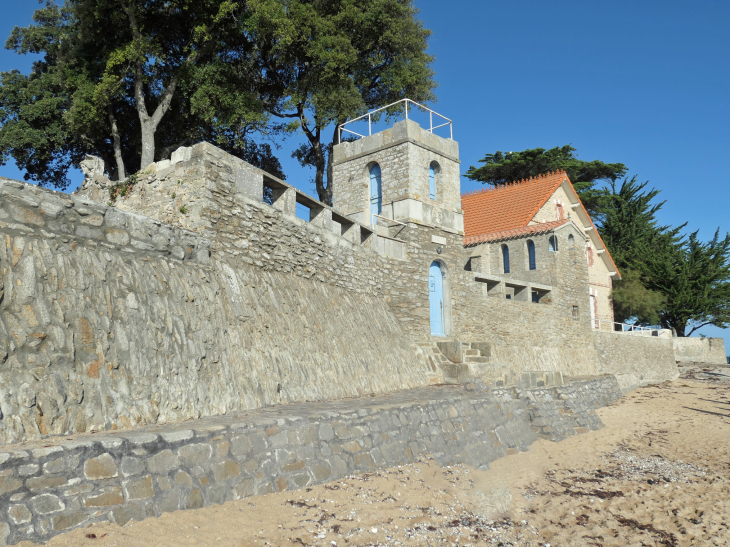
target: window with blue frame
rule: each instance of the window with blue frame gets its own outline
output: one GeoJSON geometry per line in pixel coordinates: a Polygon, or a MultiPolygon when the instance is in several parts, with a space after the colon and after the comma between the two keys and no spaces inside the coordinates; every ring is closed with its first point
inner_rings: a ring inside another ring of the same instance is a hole
{"type": "Polygon", "coordinates": [[[558,250],[558,241],[556,236],[553,235],[549,237],[549,251],[553,252],[557,252],[558,250]]]}
{"type": "Polygon", "coordinates": [[[370,184],[370,203],[371,225],[375,224],[374,219],[374,215],[380,215],[382,211],[382,185],[381,170],[378,164],[374,164],[369,170],[370,184]]]}
{"type": "Polygon", "coordinates": [[[437,162],[432,162],[429,167],[429,185],[430,199],[435,200],[436,198],[436,175],[439,171],[439,167],[437,162]]]}
{"type": "Polygon", "coordinates": [[[507,245],[502,245],[503,265],[503,272],[506,273],[510,273],[510,264],[509,249],[507,245]]]}
{"type": "Polygon", "coordinates": [[[534,242],[532,240],[528,240],[527,245],[529,265],[529,270],[536,270],[536,255],[534,242]]]}

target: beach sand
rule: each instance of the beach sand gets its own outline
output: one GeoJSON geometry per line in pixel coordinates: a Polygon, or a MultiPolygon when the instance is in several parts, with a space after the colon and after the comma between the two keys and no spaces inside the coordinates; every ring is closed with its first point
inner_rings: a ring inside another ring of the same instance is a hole
{"type": "Polygon", "coordinates": [[[684,368],[679,380],[637,389],[613,405],[598,411],[606,427],[556,443],[542,440],[531,445],[528,451],[496,460],[486,472],[459,465],[441,468],[429,457],[410,465],[354,476],[305,489],[255,497],[192,511],[177,512],[120,527],[106,522],[53,537],[48,546],[259,546],[263,545],[302,546],[446,545],[603,546],[680,546],[730,545],[730,368],[684,368]]]}

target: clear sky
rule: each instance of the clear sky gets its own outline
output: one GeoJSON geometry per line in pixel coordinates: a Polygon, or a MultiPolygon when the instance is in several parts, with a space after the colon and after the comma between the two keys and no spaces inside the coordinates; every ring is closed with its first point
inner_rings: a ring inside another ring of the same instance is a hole
{"type": "MultiPolygon", "coordinates": [[[[429,43],[439,84],[437,102],[430,106],[454,121],[454,138],[459,141],[463,173],[489,152],[573,144],[581,159],[623,163],[641,179],[662,190],[665,206],[658,216],[662,223],[677,225],[688,221],[688,230],[699,230],[701,239],[710,239],[719,226],[722,236],[730,227],[727,211],[730,200],[728,166],[730,140],[730,3],[725,0],[614,0],[610,2],[553,0],[549,1],[419,0],[420,17],[433,33],[429,43]]],[[[301,168],[289,155],[299,141],[297,135],[284,142],[278,152],[289,182],[313,194],[312,172],[301,168]]],[[[6,37],[14,25],[26,26],[37,3],[1,0],[0,36],[6,37]]],[[[31,61],[4,50],[0,54],[0,71],[16,68],[27,73],[31,61]]],[[[702,332],[709,336],[724,336],[730,352],[730,332],[706,327],[702,332]]],[[[0,167],[1,176],[23,178],[13,164],[0,167]]],[[[463,192],[480,186],[462,178],[463,192]]]]}

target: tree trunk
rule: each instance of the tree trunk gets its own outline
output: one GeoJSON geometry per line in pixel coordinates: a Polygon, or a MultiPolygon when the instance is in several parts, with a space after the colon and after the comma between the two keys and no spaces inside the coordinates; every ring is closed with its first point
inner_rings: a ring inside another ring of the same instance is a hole
{"type": "Polygon", "coordinates": [[[109,107],[108,114],[111,126],[111,130],[113,138],[113,146],[117,172],[117,180],[122,181],[126,179],[126,173],[122,155],[121,141],[116,120],[113,114],[111,107],[109,107]]]}
{"type": "Polygon", "coordinates": [[[315,185],[319,200],[327,205],[332,206],[332,195],[331,180],[329,184],[325,185],[324,175],[327,167],[325,155],[321,143],[318,139],[317,141],[312,143],[315,159],[315,167],[316,171],[315,176],[315,185]]]}

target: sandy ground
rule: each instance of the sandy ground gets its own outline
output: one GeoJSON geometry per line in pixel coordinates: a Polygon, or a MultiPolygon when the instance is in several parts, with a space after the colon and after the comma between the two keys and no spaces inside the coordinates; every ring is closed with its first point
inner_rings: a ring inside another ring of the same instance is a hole
{"type": "Polygon", "coordinates": [[[702,369],[685,369],[678,381],[638,389],[614,405],[598,411],[607,427],[557,443],[539,440],[529,451],[500,459],[486,472],[459,465],[441,469],[429,458],[415,464],[351,477],[302,490],[266,495],[197,510],[173,513],[127,525],[99,524],[55,537],[47,546],[257,546],[266,545],[299,546],[483,545],[558,546],[649,546],[730,545],[730,368],[702,369]]]}

